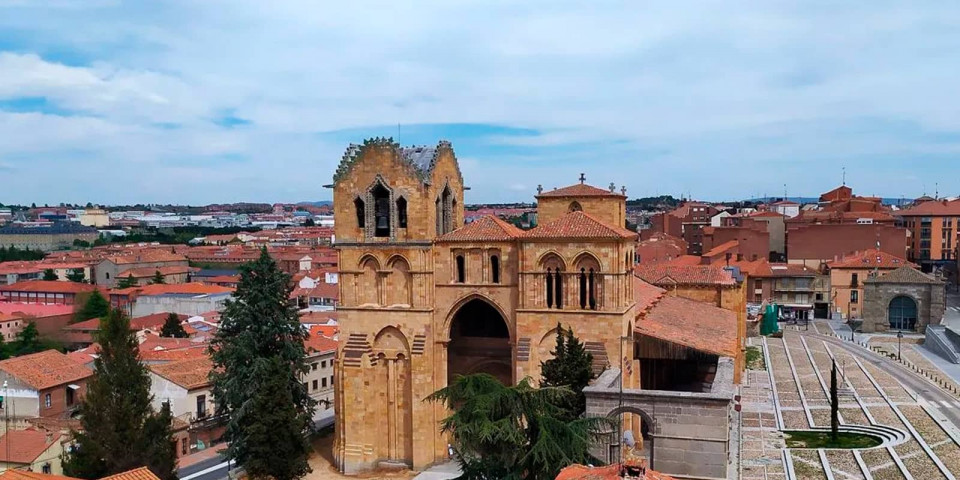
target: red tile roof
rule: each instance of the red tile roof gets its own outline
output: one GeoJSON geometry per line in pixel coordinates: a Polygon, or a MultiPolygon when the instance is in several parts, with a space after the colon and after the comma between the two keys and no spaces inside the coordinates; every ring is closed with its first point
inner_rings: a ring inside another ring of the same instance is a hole
{"type": "Polygon", "coordinates": [[[325,326],[313,326],[310,330],[309,335],[304,342],[304,346],[308,354],[312,352],[323,353],[336,351],[338,343],[337,341],[324,335],[325,326]]]}
{"type": "Polygon", "coordinates": [[[300,324],[327,324],[332,320],[335,324],[339,318],[339,312],[335,311],[309,311],[300,314],[300,324]]]}
{"type": "MultiPolygon", "coordinates": [[[[163,325],[170,313],[163,312],[135,318],[130,320],[130,329],[136,331],[151,328],[157,328],[163,325]]],[[[68,325],[62,328],[65,330],[84,331],[94,331],[99,330],[100,322],[100,318],[95,318],[68,325]]],[[[188,317],[187,315],[178,314],[177,316],[181,322],[185,321],[188,317]]]]}
{"type": "Polygon", "coordinates": [[[829,262],[830,268],[850,269],[867,269],[871,268],[892,269],[898,268],[904,266],[913,266],[913,264],[902,258],[876,249],[872,249],[862,252],[858,252],[840,259],[829,262]]]}
{"type": "Polygon", "coordinates": [[[634,287],[634,299],[636,303],[638,314],[647,310],[653,306],[667,291],[650,284],[637,277],[633,277],[634,287]]]}
{"type": "Polygon", "coordinates": [[[638,265],[635,269],[635,273],[638,277],[651,284],[661,286],[684,285],[697,285],[728,286],[737,285],[730,272],[717,265],[698,265],[694,266],[663,264],[654,265],[638,265]]]}
{"type": "Polygon", "coordinates": [[[606,225],[585,212],[579,211],[568,213],[549,223],[542,224],[531,230],[523,232],[522,238],[529,239],[636,239],[638,234],[622,227],[606,225]]]}
{"type": "Polygon", "coordinates": [[[12,358],[0,362],[0,371],[3,371],[34,389],[39,390],[82,380],[94,375],[91,370],[70,360],[66,355],[55,350],[48,350],[41,352],[12,358]]]}
{"type": "MultiPolygon", "coordinates": [[[[555,480],[619,480],[625,477],[621,476],[621,467],[618,463],[614,465],[591,467],[580,465],[571,465],[561,470],[555,480]]],[[[673,477],[648,469],[641,480],[677,480],[673,477]]]]}
{"type": "Polygon", "coordinates": [[[582,183],[543,192],[537,195],[536,198],[545,197],[614,197],[625,198],[625,196],[607,189],[603,189],[582,183]]]}
{"type": "Polygon", "coordinates": [[[134,268],[126,270],[118,274],[117,278],[121,279],[131,276],[134,278],[149,278],[154,276],[158,271],[162,276],[171,275],[185,274],[197,269],[184,265],[180,266],[173,266],[151,267],[134,268]]]}
{"type": "Polygon", "coordinates": [[[9,469],[0,474],[0,480],[80,480],[80,479],[60,475],[46,474],[29,471],[9,469]]]}
{"type": "Polygon", "coordinates": [[[899,216],[960,216],[960,199],[951,201],[939,200],[926,201],[909,208],[895,213],[899,216]]]}
{"type": "Polygon", "coordinates": [[[210,384],[209,375],[213,367],[211,360],[205,356],[204,357],[149,366],[150,370],[154,373],[188,390],[191,390],[204,387],[210,384]]]}
{"type": "Polygon", "coordinates": [[[92,363],[99,354],[99,344],[94,343],[89,346],[66,354],[68,359],[82,365],[88,365],[92,363]]]}
{"type": "Polygon", "coordinates": [[[0,301],[0,313],[17,314],[23,314],[20,316],[39,317],[44,317],[66,315],[71,315],[74,311],[74,305],[68,305],[29,304],[16,302],[6,302],[0,301]]]}
{"type": "Polygon", "coordinates": [[[702,257],[695,255],[688,255],[684,254],[677,257],[668,261],[661,263],[665,265],[680,266],[696,266],[701,265],[702,261],[702,257]]]}
{"type": "Polygon", "coordinates": [[[146,467],[141,467],[136,469],[104,477],[99,480],[161,480],[146,467]]]}
{"type": "Polygon", "coordinates": [[[38,457],[53,445],[60,440],[61,436],[59,433],[48,434],[47,432],[34,429],[10,430],[0,437],[0,462],[22,464],[33,464],[38,457]]]}
{"type": "Polygon", "coordinates": [[[118,265],[140,263],[173,262],[181,261],[186,263],[187,259],[185,256],[171,252],[169,248],[154,248],[126,254],[108,257],[107,259],[118,265]]]}
{"type": "Polygon", "coordinates": [[[702,255],[705,257],[716,257],[729,251],[739,247],[739,240],[731,240],[715,246],[710,250],[702,255]]]}
{"type": "Polygon", "coordinates": [[[639,312],[635,327],[635,332],[697,350],[723,356],[734,357],[738,351],[737,330],[737,314],[732,311],[717,307],[711,304],[668,295],[663,295],[655,305],[643,312],[639,312]]]}
{"type": "Polygon", "coordinates": [[[0,287],[0,291],[5,292],[34,292],[57,293],[75,293],[90,292],[98,288],[94,285],[82,283],[59,281],[52,281],[35,280],[31,281],[26,281],[0,287]]]}
{"type": "Polygon", "coordinates": [[[140,286],[111,290],[110,293],[116,295],[124,295],[135,294],[145,296],[171,294],[190,294],[197,295],[212,294],[233,293],[235,289],[228,287],[192,282],[193,283],[175,284],[161,284],[140,286]]]}
{"type": "Polygon", "coordinates": [[[306,297],[311,298],[316,298],[339,299],[339,291],[338,284],[317,283],[316,287],[310,288],[303,288],[298,286],[291,291],[290,298],[306,297]]]}
{"type": "Polygon", "coordinates": [[[523,230],[495,216],[488,215],[480,217],[472,222],[466,224],[462,227],[439,237],[436,241],[443,242],[486,242],[509,241],[514,240],[523,234],[523,230]]]}

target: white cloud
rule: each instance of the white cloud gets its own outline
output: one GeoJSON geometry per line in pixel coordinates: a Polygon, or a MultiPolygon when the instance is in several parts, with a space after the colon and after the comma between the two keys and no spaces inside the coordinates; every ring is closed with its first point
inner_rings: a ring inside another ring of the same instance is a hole
{"type": "MultiPolygon", "coordinates": [[[[191,1],[129,4],[102,2],[88,8],[66,0],[54,5],[0,3],[0,28],[16,40],[0,57],[0,102],[26,96],[41,97],[76,116],[0,113],[0,158],[18,168],[18,176],[42,175],[22,157],[67,159],[77,151],[88,152],[84,160],[60,165],[67,172],[81,168],[103,171],[103,196],[128,196],[125,162],[135,163],[170,192],[170,185],[197,185],[183,195],[192,201],[215,201],[225,197],[259,200],[319,199],[344,146],[317,139],[316,132],[401,123],[489,123],[541,131],[535,136],[493,135],[462,155],[477,163],[463,168],[475,200],[516,199],[516,185],[502,178],[530,178],[524,184],[564,185],[585,169],[600,185],[626,183],[636,195],[692,189],[708,197],[737,197],[761,183],[797,182],[813,193],[836,182],[827,175],[842,161],[854,172],[884,160],[885,170],[864,178],[864,189],[881,190],[907,173],[934,177],[938,163],[957,154],[960,106],[954,94],[960,49],[960,7],[871,2],[823,3],[762,3],[734,8],[727,2],[471,2],[315,2],[191,1]],[[253,123],[243,128],[223,129],[211,122],[228,111],[253,123]],[[225,155],[246,159],[232,163],[215,159],[225,155]],[[499,145],[491,154],[481,147],[499,145]]],[[[36,192],[16,186],[8,194],[25,201],[36,192]]]]}

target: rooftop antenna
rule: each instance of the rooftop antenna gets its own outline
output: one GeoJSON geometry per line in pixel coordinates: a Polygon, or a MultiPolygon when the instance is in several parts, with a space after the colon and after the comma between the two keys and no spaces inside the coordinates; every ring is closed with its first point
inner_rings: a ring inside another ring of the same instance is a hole
{"type": "Polygon", "coordinates": [[[784,201],[788,200],[787,193],[787,185],[788,184],[784,183],[784,201]]]}
{"type": "Polygon", "coordinates": [[[934,198],[937,199],[939,199],[938,182],[935,182],[935,194],[934,198]]]}
{"type": "Polygon", "coordinates": [[[842,185],[845,186],[846,184],[845,179],[846,175],[845,166],[843,166],[842,169],[842,185]]]}
{"type": "Polygon", "coordinates": [[[402,145],[401,138],[401,126],[399,122],[398,121],[397,128],[398,132],[397,137],[397,142],[398,144],[402,145]]]}

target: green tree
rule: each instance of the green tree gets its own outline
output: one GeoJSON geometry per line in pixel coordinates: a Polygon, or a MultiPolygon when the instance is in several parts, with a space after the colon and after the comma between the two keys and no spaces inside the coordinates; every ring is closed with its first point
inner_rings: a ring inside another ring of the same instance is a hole
{"type": "Polygon", "coordinates": [[[182,338],[186,338],[189,336],[182,326],[179,316],[174,313],[170,313],[165,320],[160,333],[161,337],[182,338]]]}
{"type": "Polygon", "coordinates": [[[40,334],[34,322],[28,322],[17,334],[12,342],[6,346],[5,353],[10,356],[17,356],[26,355],[52,349],[63,351],[63,346],[57,342],[49,339],[40,334]]]}
{"type": "Polygon", "coordinates": [[[615,426],[607,417],[587,417],[569,421],[563,419],[566,413],[564,405],[575,395],[567,387],[550,387],[534,388],[527,377],[514,386],[506,386],[492,376],[485,373],[466,376],[457,376],[453,383],[426,398],[431,401],[443,403],[452,413],[440,422],[442,431],[452,435],[454,450],[465,480],[518,479],[540,480],[554,479],[562,468],[575,463],[585,464],[592,461],[588,450],[593,441],[615,426]]]}
{"type": "Polygon", "coordinates": [[[79,283],[85,283],[85,271],[81,268],[76,269],[72,269],[67,275],[67,279],[72,282],[79,283]]]}
{"type": "Polygon", "coordinates": [[[83,248],[88,248],[92,245],[88,241],[80,239],[74,239],[72,243],[74,247],[83,248]]]}
{"type": "Polygon", "coordinates": [[[156,270],[154,275],[151,280],[151,284],[165,284],[165,280],[164,277],[159,270],[156,270]]]}
{"type": "Polygon", "coordinates": [[[253,478],[272,477],[277,480],[289,480],[301,477],[310,471],[307,461],[310,448],[307,438],[315,405],[299,377],[307,371],[303,341],[307,337],[300,325],[296,308],[288,302],[291,286],[289,276],[281,270],[263,248],[258,259],[240,267],[240,280],[233,299],[227,302],[216,334],[209,351],[215,367],[211,376],[214,398],[218,398],[217,413],[229,416],[223,438],[230,443],[225,454],[238,463],[253,478]]]}
{"type": "Polygon", "coordinates": [[[4,339],[4,335],[0,334],[0,360],[4,360],[10,357],[11,353],[9,352],[10,346],[6,344],[4,339]]]}
{"type": "Polygon", "coordinates": [[[120,310],[112,310],[102,321],[96,338],[100,345],[99,355],[94,362],[94,375],[88,383],[87,392],[80,405],[81,430],[73,432],[77,448],[64,454],[63,465],[65,474],[77,478],[94,479],[145,466],[163,480],[176,480],[176,448],[171,433],[169,407],[157,412],[151,407],[150,380],[147,369],[139,359],[138,345],[135,333],[130,330],[129,320],[120,310]]]}
{"type": "Polygon", "coordinates": [[[312,227],[316,226],[316,225],[315,221],[311,218],[307,218],[304,223],[303,226],[306,227],[312,227]]]}
{"type": "Polygon", "coordinates": [[[102,318],[106,317],[110,310],[110,306],[109,302],[98,290],[94,290],[88,295],[81,308],[75,311],[72,324],[78,322],[95,318],[102,318]]]}
{"type": "Polygon", "coordinates": [[[59,278],[53,269],[46,269],[43,271],[43,275],[42,280],[47,281],[55,281],[59,280],[59,278]]]}
{"type": "Polygon", "coordinates": [[[565,420],[572,420],[579,417],[586,411],[586,401],[583,390],[593,378],[592,364],[593,360],[591,354],[585,350],[584,346],[573,333],[572,328],[566,330],[558,323],[557,330],[556,347],[552,353],[554,358],[541,363],[542,377],[542,385],[548,387],[568,387],[574,394],[563,407],[566,411],[565,420]]]}
{"type": "Polygon", "coordinates": [[[838,442],[839,415],[838,414],[839,403],[837,385],[837,375],[836,362],[832,362],[830,391],[831,417],[831,437],[834,442],[838,442]]]}
{"type": "Polygon", "coordinates": [[[137,281],[131,273],[127,277],[123,277],[118,281],[117,286],[118,289],[130,288],[138,285],[137,281]]]}

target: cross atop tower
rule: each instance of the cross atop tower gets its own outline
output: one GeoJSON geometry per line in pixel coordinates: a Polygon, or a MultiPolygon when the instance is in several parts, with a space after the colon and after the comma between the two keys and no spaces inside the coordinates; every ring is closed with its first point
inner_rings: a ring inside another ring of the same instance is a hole
{"type": "Polygon", "coordinates": [[[616,188],[614,183],[612,181],[609,186],[609,191],[614,193],[616,188]]]}
{"type": "Polygon", "coordinates": [[[538,195],[542,194],[543,189],[542,184],[538,184],[537,191],[538,195]]]}
{"type": "Polygon", "coordinates": [[[579,182],[582,184],[586,183],[585,182],[585,175],[584,173],[580,173],[579,182]]]}

